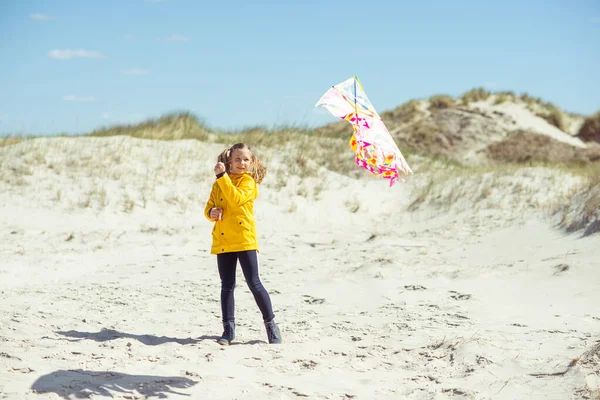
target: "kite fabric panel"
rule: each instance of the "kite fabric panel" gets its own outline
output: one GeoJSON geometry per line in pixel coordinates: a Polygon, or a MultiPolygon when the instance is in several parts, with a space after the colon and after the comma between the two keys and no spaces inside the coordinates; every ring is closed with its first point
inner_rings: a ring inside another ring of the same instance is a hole
{"type": "Polygon", "coordinates": [[[384,124],[381,118],[369,100],[358,78],[356,76],[334,86],[325,93],[317,103],[315,107],[324,107],[333,115],[352,124],[354,132],[350,140],[351,147],[355,154],[355,160],[357,165],[367,170],[373,175],[380,176],[390,180],[390,187],[400,179],[400,174],[412,174],[412,171],[384,124]]]}

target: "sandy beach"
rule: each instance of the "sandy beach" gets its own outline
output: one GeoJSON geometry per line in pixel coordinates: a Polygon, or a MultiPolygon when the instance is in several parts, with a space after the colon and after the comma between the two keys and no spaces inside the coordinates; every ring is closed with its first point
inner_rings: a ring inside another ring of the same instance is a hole
{"type": "Polygon", "coordinates": [[[551,208],[581,182],[569,173],[541,168],[525,168],[498,176],[453,178],[432,188],[426,199],[418,198],[429,181],[443,172],[416,157],[410,160],[416,175],[390,188],[386,181],[366,176],[356,180],[321,168],[314,176],[302,177],[289,172],[286,155],[264,149],[261,155],[270,169],[255,206],[260,243],[260,265],[263,282],[270,293],[284,344],[268,345],[260,314],[238,268],[236,298],[237,342],[226,348],[214,343],[222,331],[216,258],[209,254],[212,225],[201,214],[213,181],[212,166],[223,145],[192,140],[156,141],[126,137],[92,138],[39,138],[0,148],[0,390],[0,399],[172,399],[599,399],[600,391],[600,236],[564,232],[551,208]],[[449,190],[462,190],[453,202],[441,204],[449,190]]]}

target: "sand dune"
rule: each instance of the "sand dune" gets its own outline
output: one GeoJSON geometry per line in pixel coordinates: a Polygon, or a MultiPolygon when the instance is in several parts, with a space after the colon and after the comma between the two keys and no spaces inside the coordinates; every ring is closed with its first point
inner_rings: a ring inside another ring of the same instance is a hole
{"type": "Polygon", "coordinates": [[[415,175],[405,184],[389,188],[382,179],[353,179],[322,169],[314,177],[291,175],[285,154],[262,150],[270,169],[256,204],[262,278],[271,295],[284,342],[281,346],[268,346],[259,311],[239,272],[236,298],[238,343],[225,349],[214,342],[221,332],[218,277],[215,258],[209,254],[211,226],[201,214],[212,183],[212,166],[223,145],[193,141],[162,142],[123,137],[38,139],[0,148],[0,399],[157,398],[228,399],[594,399],[600,397],[600,237],[563,233],[549,210],[579,184],[578,178],[549,169],[533,168],[475,178],[448,175],[418,200],[428,183],[445,172],[414,160],[415,175]]]}

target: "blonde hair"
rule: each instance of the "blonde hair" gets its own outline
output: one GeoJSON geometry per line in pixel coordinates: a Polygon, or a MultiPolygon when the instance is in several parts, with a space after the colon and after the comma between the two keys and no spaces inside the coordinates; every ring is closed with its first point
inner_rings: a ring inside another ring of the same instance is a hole
{"type": "Polygon", "coordinates": [[[247,173],[250,174],[256,183],[261,183],[267,173],[267,169],[261,162],[252,152],[249,146],[243,143],[237,143],[222,152],[218,157],[218,162],[223,162],[226,166],[227,172],[230,172],[230,158],[234,150],[241,149],[246,149],[250,151],[252,155],[251,158],[252,163],[247,173]]]}

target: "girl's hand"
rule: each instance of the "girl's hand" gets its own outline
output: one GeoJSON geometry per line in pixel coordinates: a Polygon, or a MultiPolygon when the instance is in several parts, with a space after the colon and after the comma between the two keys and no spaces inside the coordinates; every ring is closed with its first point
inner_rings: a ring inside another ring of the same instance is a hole
{"type": "Polygon", "coordinates": [[[210,218],[215,221],[221,220],[222,218],[222,209],[218,207],[215,207],[210,210],[210,218]]]}
{"type": "Polygon", "coordinates": [[[214,170],[215,174],[219,174],[224,172],[226,171],[225,164],[221,162],[217,162],[217,163],[214,168],[214,170]]]}

